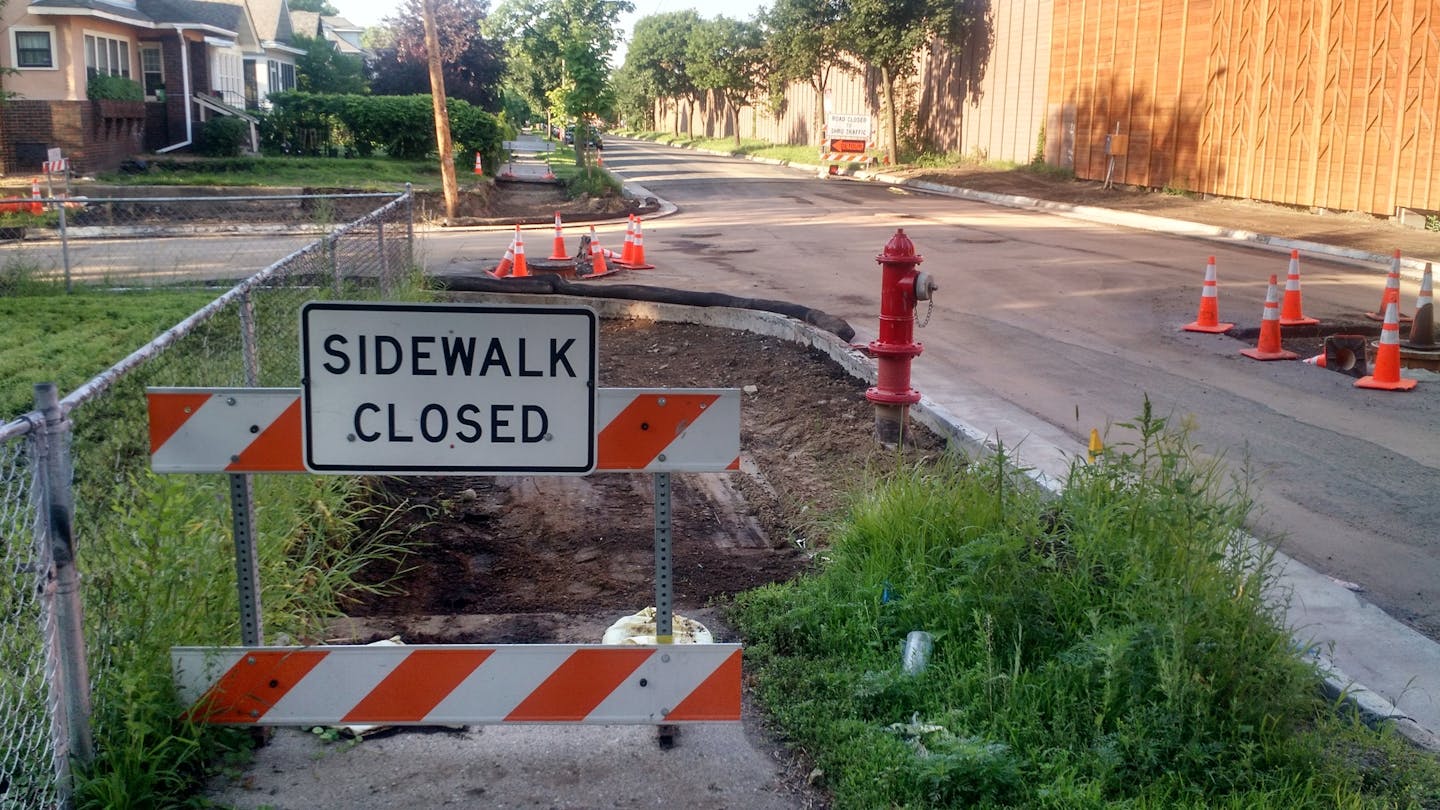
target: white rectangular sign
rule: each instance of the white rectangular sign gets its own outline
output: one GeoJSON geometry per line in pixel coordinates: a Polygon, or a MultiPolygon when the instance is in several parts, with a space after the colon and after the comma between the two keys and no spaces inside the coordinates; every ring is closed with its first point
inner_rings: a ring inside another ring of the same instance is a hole
{"type": "Polygon", "coordinates": [[[360,302],[310,302],[301,311],[303,435],[306,467],[317,472],[450,474],[546,473],[585,474],[595,466],[596,383],[598,317],[590,308],[445,304],[396,304],[360,302]]]}
{"type": "Polygon", "coordinates": [[[831,139],[843,139],[868,140],[870,136],[870,116],[866,114],[847,114],[827,113],[826,118],[826,138],[831,139]]]}

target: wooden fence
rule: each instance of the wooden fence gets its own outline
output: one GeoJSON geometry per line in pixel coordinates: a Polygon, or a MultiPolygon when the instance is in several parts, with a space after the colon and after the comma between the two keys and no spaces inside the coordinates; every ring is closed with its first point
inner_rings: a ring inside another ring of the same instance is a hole
{"type": "MultiPolygon", "coordinates": [[[[1114,178],[1118,183],[1390,216],[1399,208],[1440,211],[1440,179],[1435,162],[1440,142],[1440,0],[1006,0],[968,0],[981,10],[956,54],[939,47],[924,57],[906,100],[914,141],[931,149],[1026,164],[1041,150],[1047,163],[1072,168],[1081,179],[1103,179],[1109,167],[1105,136],[1124,134],[1129,146],[1115,157],[1114,178]]],[[[814,143],[815,92],[804,84],[789,86],[778,109],[746,108],[740,115],[740,135],[784,143],[814,143]]],[[[837,112],[868,112],[879,122],[880,105],[874,71],[836,72],[827,109],[837,112]]],[[[685,103],[678,104],[681,130],[720,137],[733,134],[721,106],[701,100],[691,130],[685,103]]],[[[674,128],[677,105],[661,105],[660,127],[674,128]]]]}

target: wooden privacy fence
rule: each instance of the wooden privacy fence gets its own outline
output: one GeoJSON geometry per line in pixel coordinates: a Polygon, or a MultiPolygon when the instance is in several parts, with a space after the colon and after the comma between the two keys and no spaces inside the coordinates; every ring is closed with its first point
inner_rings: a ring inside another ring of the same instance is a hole
{"type": "Polygon", "coordinates": [[[1440,3],[1424,0],[1083,0],[1055,6],[1050,76],[1049,162],[1072,164],[1079,178],[1103,178],[1107,163],[1103,138],[1117,129],[1129,137],[1128,155],[1116,157],[1117,182],[1142,186],[1179,188],[1232,197],[1392,215],[1397,208],[1440,209],[1440,179],[1434,175],[1440,93],[1440,3]]]}
{"type": "MultiPolygon", "coordinates": [[[[1399,208],[1440,211],[1440,179],[1435,170],[1440,110],[1440,0],[1013,0],[973,0],[976,17],[957,49],[938,48],[924,56],[905,103],[914,120],[911,136],[917,144],[985,159],[1029,163],[1041,146],[1046,163],[1073,168],[1078,178],[1101,180],[1109,167],[1106,136],[1127,135],[1125,154],[1115,154],[1114,182],[1389,216],[1399,208]]],[[[740,112],[740,135],[783,143],[812,143],[816,93],[806,84],[790,84],[776,108],[750,107],[740,112]]],[[[701,101],[657,104],[657,127],[717,137],[732,134],[723,106],[701,101]]],[[[827,110],[846,113],[882,112],[873,71],[834,73],[827,110]]]]}

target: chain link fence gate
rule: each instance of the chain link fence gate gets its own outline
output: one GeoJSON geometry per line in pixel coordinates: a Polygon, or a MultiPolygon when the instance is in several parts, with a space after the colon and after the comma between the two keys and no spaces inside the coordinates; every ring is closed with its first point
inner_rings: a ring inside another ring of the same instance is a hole
{"type": "MultiPolygon", "coordinates": [[[[232,578],[230,550],[199,549],[190,570],[155,570],[156,539],[132,525],[147,503],[166,494],[154,491],[161,479],[149,473],[145,394],[146,386],[295,386],[299,380],[299,307],[308,300],[390,297],[415,272],[412,196],[408,191],[379,208],[304,245],[245,280],[129,356],[60,399],[52,410],[51,431],[39,411],[0,425],[0,810],[22,810],[69,806],[73,798],[72,765],[88,761],[92,727],[95,748],[102,751],[124,733],[125,705],[158,656],[168,674],[168,639],[147,639],[146,616],[166,594],[196,592],[207,582],[232,578]],[[65,649],[64,562],[53,553],[55,536],[73,537],[80,584],[75,617],[83,603],[84,633],[77,650],[65,649]],[[65,675],[85,681],[90,685],[65,695],[65,675]],[[73,530],[65,516],[66,501],[73,502],[73,530]],[[59,496],[45,492],[47,483],[61,489],[59,496]],[[220,560],[220,569],[208,569],[212,557],[220,560]]],[[[173,541],[229,535],[229,503],[212,498],[206,514],[174,529],[173,541]]],[[[234,620],[234,588],[218,596],[222,612],[234,620]]],[[[199,488],[224,491],[220,475],[199,488]]],[[[169,689],[166,673],[151,688],[169,689]]]]}

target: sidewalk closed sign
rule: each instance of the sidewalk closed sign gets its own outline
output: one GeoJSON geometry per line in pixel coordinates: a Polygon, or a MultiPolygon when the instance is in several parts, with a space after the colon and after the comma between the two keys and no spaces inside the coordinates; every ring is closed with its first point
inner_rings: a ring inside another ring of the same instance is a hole
{"type": "Polygon", "coordinates": [[[301,312],[302,400],[305,464],[312,472],[444,474],[588,473],[595,465],[595,404],[598,318],[591,308],[575,307],[310,302],[301,312]]]}

